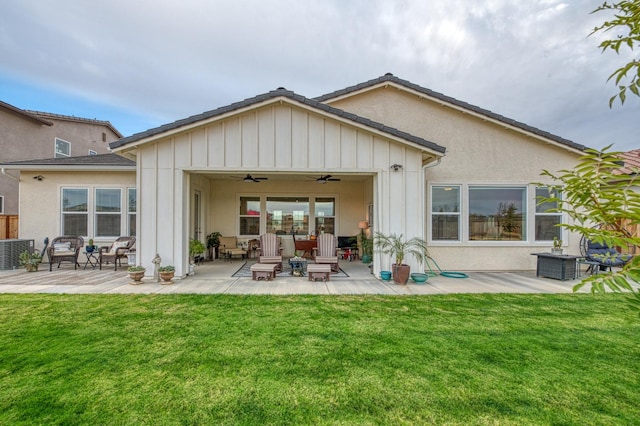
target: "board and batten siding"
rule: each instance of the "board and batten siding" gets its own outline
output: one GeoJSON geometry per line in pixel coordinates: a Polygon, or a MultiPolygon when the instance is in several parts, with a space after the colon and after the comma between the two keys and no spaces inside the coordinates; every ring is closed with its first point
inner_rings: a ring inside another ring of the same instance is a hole
{"type": "MultiPolygon", "coordinates": [[[[251,111],[160,138],[156,141],[139,146],[137,154],[140,195],[139,216],[139,263],[152,271],[151,259],[158,253],[166,264],[175,264],[177,275],[185,275],[188,271],[189,209],[192,180],[200,172],[228,170],[252,173],[297,172],[304,174],[351,173],[374,174],[374,203],[376,207],[374,229],[385,233],[394,232],[412,236],[424,236],[421,208],[424,204],[421,179],[422,151],[410,145],[389,139],[354,124],[284,103],[265,106],[251,111]],[[390,171],[391,164],[400,164],[404,167],[398,172],[390,171]]],[[[205,208],[211,197],[204,197],[205,208]]]]}

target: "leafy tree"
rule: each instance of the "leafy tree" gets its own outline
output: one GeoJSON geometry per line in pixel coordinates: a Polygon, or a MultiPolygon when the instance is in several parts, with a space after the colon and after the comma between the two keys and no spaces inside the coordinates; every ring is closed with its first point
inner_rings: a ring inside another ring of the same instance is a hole
{"type": "MultiPolygon", "coordinates": [[[[590,35],[599,32],[607,32],[613,30],[620,30],[612,39],[605,40],[599,45],[603,52],[609,49],[614,51],[619,55],[620,49],[625,46],[633,51],[636,44],[640,44],[640,0],[624,0],[614,3],[609,3],[605,2],[599,7],[592,12],[593,13],[604,11],[613,11],[613,19],[605,21],[602,25],[595,27],[590,35]]],[[[617,96],[623,105],[626,99],[627,89],[637,96],[640,96],[640,61],[634,59],[614,72],[609,76],[607,81],[614,79],[615,83],[618,87],[618,93],[610,98],[609,105],[611,107],[617,96]],[[631,79],[627,82],[624,82],[625,79],[631,79]]]]}
{"type": "MultiPolygon", "coordinates": [[[[572,224],[560,224],[570,231],[576,232],[593,241],[603,243],[612,247],[632,247],[640,245],[640,238],[631,236],[624,226],[640,223],[640,194],[633,189],[640,184],[640,169],[631,174],[620,174],[619,170],[622,162],[619,152],[610,152],[611,145],[601,150],[586,150],[579,163],[573,170],[562,170],[555,174],[544,169],[542,175],[549,177],[557,183],[550,187],[550,197],[540,198],[539,203],[552,202],[558,205],[552,211],[566,213],[572,220],[572,224]]],[[[605,292],[607,288],[613,291],[628,291],[631,295],[630,301],[634,308],[640,310],[640,292],[634,284],[640,283],[640,256],[635,256],[620,270],[609,273],[601,273],[587,277],[572,289],[576,291],[589,284],[592,292],[605,292]]]]}

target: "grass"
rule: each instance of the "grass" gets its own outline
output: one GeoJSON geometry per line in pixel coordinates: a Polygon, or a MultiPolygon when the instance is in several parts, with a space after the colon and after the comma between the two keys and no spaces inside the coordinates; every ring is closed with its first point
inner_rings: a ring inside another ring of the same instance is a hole
{"type": "Polygon", "coordinates": [[[0,295],[0,424],[466,424],[495,425],[528,424],[634,424],[640,419],[639,322],[637,315],[626,310],[624,295],[567,295],[454,295],[419,297],[218,296],[182,295],[0,295]]]}

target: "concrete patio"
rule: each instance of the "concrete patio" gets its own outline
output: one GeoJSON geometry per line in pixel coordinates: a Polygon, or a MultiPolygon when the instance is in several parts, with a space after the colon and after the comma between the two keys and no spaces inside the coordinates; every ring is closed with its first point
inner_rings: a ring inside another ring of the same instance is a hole
{"type": "Polygon", "coordinates": [[[468,272],[469,277],[460,279],[440,276],[430,277],[425,284],[417,284],[411,281],[406,285],[397,285],[390,281],[382,281],[371,274],[368,267],[359,261],[340,261],[340,267],[350,276],[333,278],[328,282],[310,282],[306,277],[280,276],[272,281],[254,281],[249,278],[231,277],[243,265],[242,261],[227,262],[217,260],[197,266],[195,275],[175,280],[173,285],[164,285],[153,281],[151,277],[146,277],[141,285],[131,285],[125,267],[117,271],[112,268],[100,270],[91,268],[74,270],[70,264],[63,264],[61,268],[49,272],[47,264],[42,264],[38,272],[27,272],[21,269],[0,272],[0,293],[46,293],[91,294],[234,294],[242,295],[253,294],[288,295],[292,294],[349,295],[379,294],[384,295],[422,295],[456,293],[572,293],[572,288],[579,280],[562,281],[535,277],[535,271],[505,272],[468,272]]]}

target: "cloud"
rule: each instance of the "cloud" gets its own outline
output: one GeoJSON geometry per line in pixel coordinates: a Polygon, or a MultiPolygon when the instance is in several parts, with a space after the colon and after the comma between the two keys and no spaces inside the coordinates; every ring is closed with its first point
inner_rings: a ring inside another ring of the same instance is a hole
{"type": "Polygon", "coordinates": [[[640,101],[631,100],[622,108],[608,109],[608,99],[616,89],[605,78],[632,53],[617,57],[600,54],[597,46],[601,36],[586,37],[605,16],[589,15],[596,4],[588,0],[527,2],[506,0],[471,2],[460,0],[438,1],[326,0],[214,1],[196,0],[170,1],[80,0],[25,0],[5,6],[0,21],[0,73],[122,110],[160,124],[234,102],[282,86],[306,96],[316,96],[392,72],[399,77],[587,145],[600,147],[614,136],[627,150],[639,146],[629,117],[637,117],[640,101]]]}

